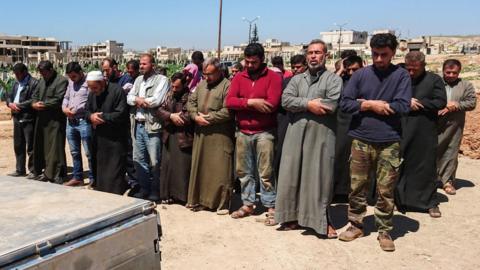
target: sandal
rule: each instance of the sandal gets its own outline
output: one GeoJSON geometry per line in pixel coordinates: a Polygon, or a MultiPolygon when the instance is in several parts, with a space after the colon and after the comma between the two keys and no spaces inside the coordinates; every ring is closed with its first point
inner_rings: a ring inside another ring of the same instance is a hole
{"type": "Polygon", "coordinates": [[[216,214],[219,215],[228,215],[229,213],[229,209],[217,209],[216,214]]]}
{"type": "Polygon", "coordinates": [[[286,231],[297,230],[301,229],[301,227],[298,223],[297,221],[289,221],[291,222],[286,222],[281,224],[279,228],[277,228],[277,231],[286,231]]]}
{"type": "Polygon", "coordinates": [[[450,182],[446,182],[448,183],[444,184],[443,188],[446,194],[450,195],[454,195],[456,194],[456,190],[452,183],[450,182]]]}
{"type": "Polygon", "coordinates": [[[236,211],[234,211],[231,215],[232,218],[237,219],[246,217],[251,215],[254,211],[254,206],[252,205],[250,206],[244,205],[236,211]]]}
{"type": "Polygon", "coordinates": [[[275,219],[275,209],[273,208],[269,208],[267,213],[266,214],[266,219],[264,221],[264,225],[267,226],[274,226],[278,224],[278,223],[275,219]]]}
{"type": "Polygon", "coordinates": [[[207,208],[201,205],[197,205],[193,207],[190,209],[190,210],[194,212],[197,212],[202,211],[206,209],[207,208]]]}

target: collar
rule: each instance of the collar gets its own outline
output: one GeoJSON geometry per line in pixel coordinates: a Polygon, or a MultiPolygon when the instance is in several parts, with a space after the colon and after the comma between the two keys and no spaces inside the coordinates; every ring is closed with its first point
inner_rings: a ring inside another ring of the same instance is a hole
{"type": "Polygon", "coordinates": [[[18,82],[21,86],[23,86],[27,85],[31,77],[31,75],[29,74],[27,74],[24,79],[18,82]]]}
{"type": "MultiPolygon", "coordinates": [[[[266,63],[262,63],[260,68],[261,70],[259,77],[257,79],[261,77],[266,76],[269,70],[266,63]]],[[[246,69],[240,73],[241,76],[249,79],[252,80],[252,79],[249,74],[247,70],[246,69]]]]}

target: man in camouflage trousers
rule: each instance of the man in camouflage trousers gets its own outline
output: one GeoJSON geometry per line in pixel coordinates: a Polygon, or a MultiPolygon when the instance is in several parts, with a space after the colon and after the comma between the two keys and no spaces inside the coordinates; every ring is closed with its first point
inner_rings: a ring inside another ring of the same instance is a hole
{"type": "Polygon", "coordinates": [[[394,191],[396,184],[400,164],[401,114],[409,112],[411,96],[411,82],[408,71],[390,63],[395,53],[398,43],[395,36],[391,34],[377,34],[372,37],[371,42],[373,65],[361,69],[353,74],[343,93],[340,106],[344,112],[352,114],[352,119],[348,134],[353,138],[352,144],[350,169],[351,175],[351,191],[349,195],[349,201],[348,218],[351,224],[348,229],[340,234],[339,239],[343,241],[350,241],[363,236],[363,218],[366,212],[367,202],[367,193],[369,185],[369,174],[370,170],[376,170],[376,190],[378,197],[375,207],[375,223],[379,233],[378,240],[381,248],[385,251],[395,251],[395,246],[389,233],[393,228],[394,191]]]}

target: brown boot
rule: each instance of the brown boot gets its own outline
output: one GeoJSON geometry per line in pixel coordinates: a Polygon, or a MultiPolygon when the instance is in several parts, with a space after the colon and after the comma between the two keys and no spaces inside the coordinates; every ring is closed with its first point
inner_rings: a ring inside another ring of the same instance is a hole
{"type": "Polygon", "coordinates": [[[383,251],[391,252],[395,251],[395,246],[393,241],[391,237],[388,232],[379,232],[377,239],[379,241],[380,247],[381,247],[383,251]]]}
{"type": "Polygon", "coordinates": [[[346,231],[342,232],[339,236],[339,240],[348,242],[351,241],[355,240],[357,238],[365,236],[362,229],[357,227],[352,224],[352,225],[349,226],[346,231]]]}
{"type": "Polygon", "coordinates": [[[82,186],[84,185],[84,181],[82,180],[77,179],[73,178],[72,179],[65,183],[63,183],[63,185],[68,186],[74,187],[78,186],[82,186]]]}

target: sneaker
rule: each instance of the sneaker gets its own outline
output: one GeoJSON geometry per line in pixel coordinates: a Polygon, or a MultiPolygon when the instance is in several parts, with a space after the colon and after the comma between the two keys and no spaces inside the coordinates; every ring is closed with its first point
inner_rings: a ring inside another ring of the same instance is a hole
{"type": "Polygon", "coordinates": [[[6,176],[17,177],[21,177],[26,176],[26,173],[25,172],[21,172],[15,171],[11,173],[6,174],[8,175],[6,176]]]}
{"type": "Polygon", "coordinates": [[[33,180],[38,180],[41,176],[42,175],[38,175],[34,173],[29,173],[26,177],[26,179],[33,180]]]}
{"type": "Polygon", "coordinates": [[[391,237],[388,232],[379,232],[377,239],[379,241],[380,247],[381,247],[383,251],[391,252],[395,251],[395,246],[393,241],[391,237]]]}
{"type": "Polygon", "coordinates": [[[347,229],[346,231],[342,232],[339,236],[339,240],[347,242],[355,240],[356,238],[363,237],[364,235],[363,230],[353,225],[350,225],[347,229]]]}

